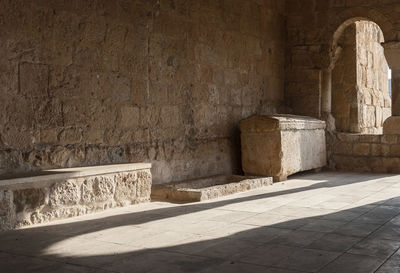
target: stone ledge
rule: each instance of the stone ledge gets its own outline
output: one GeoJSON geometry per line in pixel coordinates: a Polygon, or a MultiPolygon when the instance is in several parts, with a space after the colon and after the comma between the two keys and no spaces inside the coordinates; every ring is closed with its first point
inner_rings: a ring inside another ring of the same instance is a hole
{"type": "Polygon", "coordinates": [[[28,186],[33,183],[39,185],[46,185],[46,182],[51,182],[68,179],[107,174],[124,172],[135,171],[148,169],[152,168],[150,163],[130,163],[128,164],[120,164],[96,166],[82,167],[69,168],[45,170],[43,171],[29,173],[19,174],[6,175],[0,176],[0,189],[11,189],[24,187],[28,186]]]}
{"type": "Polygon", "coordinates": [[[319,120],[314,118],[303,116],[277,114],[277,115],[266,116],[262,116],[256,115],[252,116],[247,119],[241,121],[239,125],[241,132],[247,134],[274,131],[297,130],[316,130],[318,129],[323,130],[327,127],[325,121],[319,120]]]}
{"type": "Polygon", "coordinates": [[[86,214],[111,208],[125,206],[150,201],[152,178],[150,170],[152,164],[139,163],[78,168],[63,169],[40,172],[31,177],[24,176],[19,178],[15,177],[2,180],[0,182],[7,182],[0,187],[0,230],[7,230],[40,223],[86,214]]]}
{"type": "Polygon", "coordinates": [[[242,176],[235,175],[229,176],[222,175],[220,176],[216,176],[188,181],[153,186],[151,195],[152,199],[184,202],[197,202],[216,198],[266,186],[272,185],[273,181],[272,177],[264,177],[242,176]]]}

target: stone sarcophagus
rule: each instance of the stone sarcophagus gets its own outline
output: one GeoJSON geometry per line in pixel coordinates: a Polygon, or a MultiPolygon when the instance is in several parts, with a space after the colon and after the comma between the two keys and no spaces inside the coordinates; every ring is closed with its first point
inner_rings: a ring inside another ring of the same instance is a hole
{"type": "Polygon", "coordinates": [[[320,120],[308,117],[289,115],[260,116],[254,115],[240,122],[242,159],[242,166],[246,175],[267,176],[272,176],[275,181],[279,181],[286,180],[288,175],[302,171],[320,168],[326,165],[326,155],[325,122],[320,120]]]}

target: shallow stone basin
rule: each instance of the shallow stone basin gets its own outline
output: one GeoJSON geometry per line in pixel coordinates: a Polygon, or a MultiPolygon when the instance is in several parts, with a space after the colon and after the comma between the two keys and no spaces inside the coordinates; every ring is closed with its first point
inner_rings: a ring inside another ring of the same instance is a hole
{"type": "Polygon", "coordinates": [[[261,187],[274,184],[273,183],[272,177],[239,176],[235,175],[228,176],[224,175],[210,177],[182,182],[178,182],[160,185],[153,185],[152,189],[151,198],[154,200],[164,200],[182,202],[197,202],[216,198],[261,187]]]}

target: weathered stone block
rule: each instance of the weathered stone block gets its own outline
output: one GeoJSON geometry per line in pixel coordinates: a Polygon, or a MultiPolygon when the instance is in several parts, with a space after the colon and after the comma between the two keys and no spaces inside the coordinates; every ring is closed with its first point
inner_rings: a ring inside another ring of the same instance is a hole
{"type": "Polygon", "coordinates": [[[20,66],[20,88],[21,92],[24,96],[36,98],[43,98],[48,96],[49,69],[48,65],[41,64],[25,63],[21,63],[20,66]]]}
{"type": "Polygon", "coordinates": [[[387,170],[387,171],[392,173],[396,173],[400,172],[400,158],[397,158],[390,157],[386,158],[383,158],[383,165],[387,170]]]}
{"type": "Polygon", "coordinates": [[[99,177],[89,178],[83,182],[81,192],[82,192],[81,201],[86,204],[98,202],[112,201],[114,196],[115,188],[115,182],[112,177],[104,176],[97,176],[99,177]]]}
{"type": "Polygon", "coordinates": [[[346,170],[350,171],[361,172],[366,172],[370,171],[370,166],[369,168],[368,163],[369,157],[367,157],[361,156],[363,157],[358,156],[354,156],[349,158],[350,159],[350,163],[346,168],[346,170]]]}
{"type": "Polygon", "coordinates": [[[180,182],[152,186],[152,198],[156,200],[165,200],[189,202],[196,202],[220,197],[236,193],[271,185],[273,184],[272,177],[256,177],[234,176],[215,176],[210,177],[180,182]]]}
{"type": "Polygon", "coordinates": [[[58,98],[52,98],[48,100],[43,100],[43,98],[36,98],[32,99],[33,109],[35,124],[37,128],[52,128],[60,126],[63,126],[62,103],[58,98]]]}
{"type": "Polygon", "coordinates": [[[371,156],[384,156],[388,155],[390,150],[390,146],[386,144],[371,144],[371,156]]]}
{"type": "Polygon", "coordinates": [[[118,205],[128,205],[134,203],[137,196],[137,187],[138,179],[136,171],[131,173],[127,173],[117,174],[115,177],[116,184],[115,191],[115,201],[116,201],[118,205]]]}
{"type": "Polygon", "coordinates": [[[326,162],[325,122],[313,118],[287,115],[276,115],[274,116],[253,116],[240,122],[242,153],[242,166],[245,173],[249,175],[266,176],[270,176],[274,177],[274,181],[278,181],[286,179],[288,175],[301,171],[308,170],[325,166],[326,162]]]}
{"type": "Polygon", "coordinates": [[[390,150],[390,145],[386,144],[381,144],[381,152],[383,156],[389,156],[390,150]]]}
{"type": "Polygon", "coordinates": [[[381,139],[381,136],[377,135],[360,135],[359,140],[360,142],[371,143],[379,143],[381,139]]]}
{"type": "Polygon", "coordinates": [[[0,230],[10,229],[38,223],[42,223],[61,218],[71,217],[118,206],[122,206],[149,201],[152,183],[151,169],[151,164],[140,163],[136,164],[126,164],[52,170],[46,171],[31,177],[17,177],[0,181],[0,230]]]}
{"type": "Polygon", "coordinates": [[[58,138],[59,142],[62,144],[76,144],[81,142],[83,134],[82,130],[79,128],[66,128],[59,133],[58,138]]]}
{"type": "Polygon", "coordinates": [[[143,202],[148,201],[150,200],[151,188],[151,182],[152,176],[150,171],[148,170],[137,171],[137,187],[136,191],[137,195],[137,202],[143,202]]]}
{"type": "Polygon", "coordinates": [[[140,111],[138,107],[134,107],[126,106],[128,107],[123,107],[121,110],[121,117],[120,122],[122,127],[125,128],[135,128],[139,125],[140,121],[140,111]]]}
{"type": "Polygon", "coordinates": [[[400,145],[398,144],[394,144],[396,145],[391,145],[390,148],[390,155],[396,157],[400,157],[400,145]]]}
{"type": "Polygon", "coordinates": [[[345,142],[351,142],[351,143],[359,141],[359,139],[360,135],[358,134],[342,133],[337,133],[337,136],[340,141],[345,142]]]}
{"type": "Polygon", "coordinates": [[[3,229],[5,230],[12,229],[15,221],[15,212],[13,204],[13,196],[12,191],[4,190],[0,190],[0,230],[3,229]]]}
{"type": "Polygon", "coordinates": [[[47,190],[43,188],[38,188],[40,189],[31,188],[33,189],[27,189],[17,190],[13,191],[13,201],[16,211],[16,213],[25,213],[34,211],[39,209],[45,205],[47,200],[47,190]]]}
{"type": "Polygon", "coordinates": [[[336,154],[351,155],[352,153],[353,144],[352,143],[344,142],[337,142],[334,147],[334,151],[332,151],[336,154]]]}
{"type": "Polygon", "coordinates": [[[355,143],[353,147],[353,154],[357,156],[368,156],[370,153],[370,144],[368,143],[355,143]]]}
{"type": "Polygon", "coordinates": [[[380,170],[384,170],[386,169],[383,165],[383,158],[381,157],[370,157],[368,161],[368,164],[371,168],[371,170],[376,172],[380,170]]]}
{"type": "Polygon", "coordinates": [[[165,127],[177,127],[181,124],[180,119],[180,114],[179,107],[177,106],[165,106],[161,108],[161,118],[162,126],[165,127]]]}
{"type": "Polygon", "coordinates": [[[69,180],[71,181],[61,182],[57,183],[50,188],[49,199],[49,204],[51,207],[70,206],[76,205],[79,203],[80,199],[80,188],[76,181],[73,181],[69,180]]]}
{"type": "MultiPolygon", "coordinates": [[[[385,120],[383,127],[383,133],[389,137],[390,138],[389,134],[390,135],[399,135],[400,133],[400,117],[398,116],[391,116],[385,120]]],[[[394,136],[393,138],[395,138],[394,136]]]]}
{"type": "Polygon", "coordinates": [[[397,135],[383,135],[381,139],[381,142],[385,144],[397,144],[397,140],[398,141],[397,135]]]}

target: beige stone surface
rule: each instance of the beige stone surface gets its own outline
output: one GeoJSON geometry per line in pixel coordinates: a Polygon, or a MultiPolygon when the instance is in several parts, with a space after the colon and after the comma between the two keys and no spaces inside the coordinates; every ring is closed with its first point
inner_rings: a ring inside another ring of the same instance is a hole
{"type": "Polygon", "coordinates": [[[275,115],[273,116],[253,116],[240,122],[243,171],[249,175],[270,176],[274,177],[274,181],[286,180],[287,176],[302,171],[320,168],[326,165],[325,123],[319,120],[307,117],[287,115],[275,115]]]}
{"type": "Polygon", "coordinates": [[[354,171],[363,172],[386,173],[400,173],[399,162],[400,154],[399,135],[395,134],[377,135],[366,135],[342,133],[335,133],[333,140],[333,144],[329,143],[328,148],[329,166],[333,169],[340,171],[354,171]]]}
{"type": "MultiPolygon", "coordinates": [[[[400,29],[398,24],[399,16],[398,10],[400,3],[394,0],[382,1],[370,1],[366,0],[356,1],[327,1],[311,0],[305,5],[303,0],[293,0],[286,7],[288,22],[288,37],[287,42],[288,50],[286,56],[288,63],[286,67],[286,73],[288,77],[286,81],[285,96],[286,102],[294,114],[313,116],[319,118],[321,114],[321,104],[320,95],[324,96],[323,92],[324,82],[329,82],[320,77],[312,76],[333,67],[337,54],[341,49],[340,38],[347,27],[361,19],[376,23],[382,31],[385,42],[399,42],[398,36],[400,29]]],[[[378,85],[378,80],[373,83],[378,85]]]]}
{"type": "Polygon", "coordinates": [[[332,112],[335,118],[336,124],[336,130],[343,132],[348,132],[374,134],[381,134],[383,129],[383,123],[390,116],[391,106],[391,98],[389,97],[388,68],[384,53],[384,48],[380,45],[384,40],[382,32],[378,25],[372,22],[366,21],[357,21],[346,28],[339,42],[342,49],[332,73],[332,112]]]}
{"type": "Polygon", "coordinates": [[[275,113],[283,111],[285,25],[284,11],[285,3],[279,0],[215,1],[118,0],[74,1],[24,1],[1,0],[0,52],[0,174],[11,172],[17,173],[43,169],[134,162],[152,162],[154,183],[164,183],[213,175],[240,172],[237,122],[255,113],[275,113]]]}
{"type": "Polygon", "coordinates": [[[47,171],[53,174],[42,173],[35,176],[0,180],[0,230],[5,230],[71,217],[103,210],[119,206],[125,206],[150,201],[152,179],[150,171],[151,164],[130,164],[121,166],[119,172],[117,165],[114,169],[109,166],[99,167],[89,167],[70,170],[70,178],[66,176],[67,170],[55,172],[47,171]]]}
{"type": "Polygon", "coordinates": [[[11,191],[5,190],[0,190],[0,230],[6,229],[10,229],[13,227],[15,220],[15,211],[12,198],[13,198],[13,195],[11,191]]]}
{"type": "Polygon", "coordinates": [[[174,201],[179,202],[195,202],[213,199],[241,192],[243,192],[259,188],[272,185],[273,182],[272,177],[262,177],[240,176],[217,176],[206,178],[187,181],[153,186],[151,194],[152,200],[174,201]]]}
{"type": "Polygon", "coordinates": [[[400,116],[392,116],[387,119],[386,120],[383,127],[383,133],[386,135],[399,135],[400,133],[400,116]]]}

